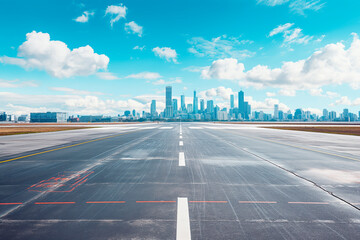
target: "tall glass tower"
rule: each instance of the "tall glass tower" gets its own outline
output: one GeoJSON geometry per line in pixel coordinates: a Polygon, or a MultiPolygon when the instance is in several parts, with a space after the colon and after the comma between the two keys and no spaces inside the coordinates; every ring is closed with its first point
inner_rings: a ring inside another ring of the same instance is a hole
{"type": "Polygon", "coordinates": [[[198,113],[198,99],[196,95],[196,91],[194,91],[193,104],[193,112],[194,114],[198,113]]]}
{"type": "Polygon", "coordinates": [[[172,87],[170,86],[166,86],[166,96],[165,103],[166,101],[165,116],[167,118],[171,118],[173,116],[172,101],[172,87]]]}

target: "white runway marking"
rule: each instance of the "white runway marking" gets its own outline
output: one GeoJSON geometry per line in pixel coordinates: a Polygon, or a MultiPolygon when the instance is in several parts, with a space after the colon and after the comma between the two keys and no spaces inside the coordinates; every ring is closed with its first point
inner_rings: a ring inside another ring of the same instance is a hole
{"type": "Polygon", "coordinates": [[[180,136],[180,139],[182,139],[182,136],[180,136]]]}
{"type": "Polygon", "coordinates": [[[160,129],[172,129],[174,127],[160,127],[160,129]]]}
{"type": "Polygon", "coordinates": [[[203,129],[203,127],[189,127],[189,129],[203,129]]]}
{"type": "Polygon", "coordinates": [[[191,240],[190,220],[189,218],[188,199],[186,198],[180,198],[179,196],[177,203],[177,222],[176,239],[179,240],[191,240]]]}
{"type": "Polygon", "coordinates": [[[180,141],[179,144],[179,146],[183,146],[183,141],[180,141]]]}
{"type": "Polygon", "coordinates": [[[179,166],[185,166],[185,159],[184,152],[179,152],[179,166]]]}

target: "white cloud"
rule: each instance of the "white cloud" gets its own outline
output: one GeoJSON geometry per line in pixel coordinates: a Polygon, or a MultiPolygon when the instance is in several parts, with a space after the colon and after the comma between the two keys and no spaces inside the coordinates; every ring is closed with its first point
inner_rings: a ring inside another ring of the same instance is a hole
{"type": "Polygon", "coordinates": [[[326,94],[327,97],[331,98],[335,98],[341,96],[339,94],[335,92],[327,91],[326,94]]]}
{"type": "Polygon", "coordinates": [[[182,83],[182,80],[178,78],[176,79],[175,79],[171,81],[166,81],[162,79],[160,79],[151,83],[154,85],[169,85],[173,84],[182,83]]]}
{"type": "Polygon", "coordinates": [[[213,79],[211,78],[220,79],[235,80],[243,78],[245,68],[243,63],[238,63],[238,60],[233,58],[228,58],[224,59],[220,59],[212,62],[211,66],[204,68],[201,72],[201,77],[205,79],[213,79]]]}
{"type": "Polygon", "coordinates": [[[222,100],[230,100],[230,96],[231,94],[235,94],[232,90],[231,88],[226,88],[222,86],[220,86],[220,87],[208,89],[209,90],[202,91],[198,93],[199,98],[204,98],[202,99],[208,100],[213,99],[217,97],[221,99],[222,100]]]}
{"type": "Polygon", "coordinates": [[[216,38],[212,38],[210,41],[200,37],[194,37],[187,41],[191,46],[188,51],[198,56],[203,57],[205,56],[213,58],[225,58],[230,57],[240,59],[253,56],[255,53],[248,50],[244,49],[243,44],[252,44],[254,41],[246,40],[241,40],[238,38],[232,37],[228,37],[225,35],[216,38]]]}
{"type": "Polygon", "coordinates": [[[145,48],[145,46],[136,46],[132,49],[134,50],[138,50],[143,51],[145,48]]]}
{"type": "MultiPolygon", "coordinates": [[[[282,46],[289,46],[294,43],[299,44],[307,44],[314,38],[313,36],[305,35],[302,33],[302,29],[300,28],[292,28],[294,24],[292,23],[287,23],[283,25],[280,25],[272,30],[269,34],[269,37],[282,33],[284,39],[283,42],[282,46]]],[[[320,42],[323,40],[320,38],[317,39],[316,42],[320,42]]]]}
{"type": "Polygon", "coordinates": [[[0,87],[3,88],[11,88],[28,87],[36,87],[39,86],[35,83],[31,81],[22,81],[22,82],[18,80],[6,80],[0,79],[0,87]]]}
{"type": "Polygon", "coordinates": [[[89,16],[95,15],[94,14],[94,12],[84,11],[83,14],[75,19],[74,20],[74,21],[82,23],[84,23],[88,22],[89,18],[89,16]]]}
{"type": "Polygon", "coordinates": [[[157,47],[156,47],[152,49],[152,50],[156,56],[161,57],[159,58],[164,58],[169,62],[174,61],[172,62],[177,63],[177,54],[175,49],[172,49],[168,47],[163,47],[161,48],[157,47]]]}
{"type": "Polygon", "coordinates": [[[295,24],[293,23],[285,23],[287,24],[280,25],[272,30],[269,34],[270,37],[280,33],[282,33],[290,28],[295,24]]]}
{"type": "Polygon", "coordinates": [[[122,4],[118,5],[112,5],[108,6],[106,10],[105,15],[111,15],[111,18],[110,23],[112,27],[114,23],[118,21],[122,18],[125,18],[126,16],[127,7],[122,4]]]}
{"type": "Polygon", "coordinates": [[[92,95],[90,94],[99,95],[104,95],[104,93],[98,92],[92,92],[84,90],[78,90],[70,88],[64,87],[51,87],[50,89],[54,91],[64,92],[66,93],[78,95],[92,95]]]}
{"type": "Polygon", "coordinates": [[[296,96],[296,91],[293,89],[288,89],[284,88],[286,89],[280,89],[278,92],[279,95],[284,96],[296,96]]]}
{"type": "Polygon", "coordinates": [[[100,78],[100,79],[109,80],[115,80],[120,79],[117,76],[110,72],[100,72],[96,73],[96,76],[100,78]]]}
{"type": "Polygon", "coordinates": [[[91,75],[102,69],[106,70],[110,59],[104,54],[99,55],[88,45],[84,47],[81,47],[70,50],[64,42],[58,41],[50,40],[50,34],[34,31],[25,35],[27,39],[18,49],[18,58],[6,57],[0,57],[0,62],[20,66],[26,69],[35,69],[44,70],[51,75],[58,78],[65,78],[75,76],[84,76],[91,75]]]}
{"type": "Polygon", "coordinates": [[[143,79],[149,79],[149,80],[161,78],[162,77],[159,73],[153,72],[139,72],[141,73],[133,74],[129,75],[124,78],[128,78],[143,79]]]}
{"type": "Polygon", "coordinates": [[[275,6],[282,5],[286,3],[289,3],[289,7],[291,11],[301,15],[305,15],[304,10],[308,10],[318,11],[326,4],[321,1],[323,0],[257,0],[257,4],[262,4],[273,7],[275,6]]]}
{"type": "Polygon", "coordinates": [[[285,3],[289,2],[289,0],[257,0],[257,3],[261,3],[269,6],[274,6],[281,5],[285,3]]]}
{"type": "Polygon", "coordinates": [[[334,102],[335,103],[330,104],[330,106],[340,105],[351,106],[359,106],[360,104],[360,98],[357,98],[353,100],[350,100],[349,97],[345,96],[342,96],[342,97],[334,102]]]}
{"type": "Polygon", "coordinates": [[[360,89],[360,41],[357,35],[353,33],[354,37],[351,46],[346,49],[343,43],[329,44],[320,50],[313,53],[309,58],[293,62],[284,62],[280,68],[271,68],[265,65],[258,65],[247,71],[245,71],[244,65],[235,59],[220,59],[215,61],[209,66],[204,69],[201,73],[202,78],[208,79],[212,78],[217,79],[238,80],[241,86],[251,86],[259,88],[269,87],[274,88],[279,88],[285,91],[318,89],[327,85],[335,85],[348,84],[354,89],[360,89]]]}
{"type": "Polygon", "coordinates": [[[276,93],[272,92],[266,92],[266,96],[268,97],[272,97],[276,96],[276,93]]]}
{"type": "Polygon", "coordinates": [[[143,27],[138,25],[138,24],[133,21],[130,22],[125,24],[125,29],[128,33],[132,33],[136,34],[140,37],[142,37],[143,29],[143,27]]]}

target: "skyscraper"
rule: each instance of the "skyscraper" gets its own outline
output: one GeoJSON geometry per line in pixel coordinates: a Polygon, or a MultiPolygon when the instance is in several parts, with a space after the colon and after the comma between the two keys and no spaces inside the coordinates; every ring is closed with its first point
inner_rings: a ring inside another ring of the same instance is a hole
{"type": "Polygon", "coordinates": [[[173,116],[172,101],[172,87],[170,86],[166,86],[166,99],[165,103],[166,101],[165,116],[167,118],[171,118],[173,116]]]}
{"type": "Polygon", "coordinates": [[[198,113],[198,99],[196,95],[196,91],[194,91],[193,104],[193,112],[194,114],[198,113]]]}
{"type": "Polygon", "coordinates": [[[186,111],[186,110],[185,95],[181,95],[181,111],[186,111]]]}
{"type": "Polygon", "coordinates": [[[274,106],[274,117],[272,118],[276,119],[279,119],[279,106],[280,105],[276,104],[274,106]]]}
{"type": "Polygon", "coordinates": [[[234,95],[232,95],[234,94],[230,95],[230,109],[234,109],[234,95]]]}
{"type": "Polygon", "coordinates": [[[203,113],[205,109],[204,99],[200,99],[200,109],[201,113],[203,113]]]}
{"type": "Polygon", "coordinates": [[[151,105],[151,115],[152,117],[156,117],[156,100],[152,100],[151,105]]]}
{"type": "Polygon", "coordinates": [[[177,114],[178,108],[178,104],[177,99],[172,99],[172,103],[173,115],[175,116],[177,114]]]}
{"type": "Polygon", "coordinates": [[[214,111],[214,105],[213,100],[208,100],[207,103],[207,112],[209,113],[213,113],[214,111]]]}
{"type": "Polygon", "coordinates": [[[244,98],[244,93],[243,91],[239,91],[238,96],[238,106],[239,114],[241,114],[241,116],[244,120],[245,114],[244,98]]]}

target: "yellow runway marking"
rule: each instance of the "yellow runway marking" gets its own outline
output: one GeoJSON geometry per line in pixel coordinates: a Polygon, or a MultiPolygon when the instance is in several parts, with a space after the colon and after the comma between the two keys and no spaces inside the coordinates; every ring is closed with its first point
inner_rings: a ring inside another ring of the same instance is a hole
{"type": "Polygon", "coordinates": [[[25,158],[42,154],[46,153],[60,150],[77,146],[89,143],[98,141],[115,137],[131,133],[137,131],[131,131],[133,132],[129,132],[115,135],[101,138],[96,139],[83,142],[71,145],[58,148],[48,150],[36,153],[31,154],[18,157],[6,160],[0,161],[0,163],[4,163],[13,161],[25,158]]]}

